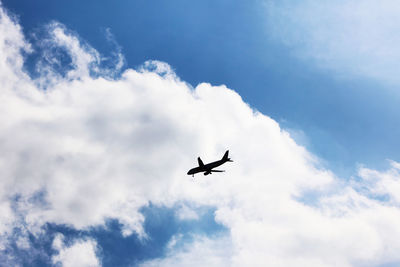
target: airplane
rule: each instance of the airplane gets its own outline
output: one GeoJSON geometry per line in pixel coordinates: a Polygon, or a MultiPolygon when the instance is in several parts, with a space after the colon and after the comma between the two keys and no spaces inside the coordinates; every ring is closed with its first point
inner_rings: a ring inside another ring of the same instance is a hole
{"type": "Polygon", "coordinates": [[[206,164],[203,164],[203,163],[200,157],[197,158],[199,166],[194,168],[190,169],[187,174],[190,175],[192,175],[194,178],[194,174],[201,172],[204,172],[204,175],[208,175],[213,173],[214,172],[225,172],[222,170],[211,170],[225,163],[226,162],[233,162],[228,156],[229,150],[227,150],[224,155],[222,159],[217,161],[206,164]]]}

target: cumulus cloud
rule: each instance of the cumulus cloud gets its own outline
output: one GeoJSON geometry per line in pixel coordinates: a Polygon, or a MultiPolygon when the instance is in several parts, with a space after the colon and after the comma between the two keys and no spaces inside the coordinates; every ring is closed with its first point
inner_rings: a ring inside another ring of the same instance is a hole
{"type": "MultiPolygon", "coordinates": [[[[29,233],[38,234],[46,223],[65,224],[77,229],[85,229],[103,224],[109,218],[117,219],[123,226],[123,235],[135,234],[147,238],[142,226],[144,218],[139,209],[151,203],[171,207],[180,203],[182,208],[178,212],[184,220],[196,219],[199,215],[181,203],[192,203],[191,207],[211,206],[216,208],[215,219],[229,229],[227,236],[211,238],[198,237],[194,242],[181,248],[171,245],[166,259],[144,263],[150,266],[156,264],[168,266],[175,262],[186,264],[190,258],[201,267],[205,263],[223,266],[373,266],[388,262],[399,261],[400,235],[398,229],[400,213],[396,196],[398,182],[398,163],[394,163],[389,171],[382,173],[365,168],[360,171],[360,178],[346,182],[338,179],[329,171],[319,167],[318,160],[303,147],[298,145],[286,131],[282,130],[277,122],[249,107],[236,92],[224,86],[215,86],[205,83],[193,87],[178,78],[168,64],[151,60],[137,70],[127,69],[117,79],[104,74],[97,59],[101,56],[93,49],[82,43],[79,37],[58,24],[53,24],[49,29],[54,38],[47,41],[49,46],[61,47],[67,51],[72,63],[66,73],[60,74],[48,64],[49,72],[44,72],[46,88],[42,87],[41,77],[32,78],[23,71],[22,49],[29,50],[30,45],[25,41],[18,24],[1,10],[0,25],[0,100],[0,174],[2,181],[0,188],[0,229],[3,243],[19,221],[29,233]],[[221,157],[228,147],[231,151],[231,157],[235,162],[225,166],[228,172],[192,180],[186,174],[200,154],[205,162],[221,157]],[[316,196],[310,203],[300,202],[308,194],[316,196]],[[375,195],[386,194],[390,201],[375,195]]],[[[52,245],[59,253],[52,261],[67,264],[68,260],[80,259],[89,264],[97,264],[95,240],[83,240],[67,246],[59,235],[52,245]]],[[[23,237],[20,244],[26,248],[23,237]]]]}
{"type": "Polygon", "coordinates": [[[328,1],[297,1],[287,0],[281,1],[267,0],[267,14],[268,30],[271,37],[294,49],[296,54],[305,60],[314,62],[320,67],[335,71],[338,75],[368,77],[392,84],[400,84],[398,72],[400,59],[400,50],[397,45],[400,41],[397,32],[400,25],[400,20],[398,15],[400,8],[396,0],[376,1],[372,0],[360,1],[353,0],[349,1],[338,0],[328,1]]]}
{"type": "Polygon", "coordinates": [[[58,254],[52,257],[53,264],[60,264],[64,267],[93,267],[100,266],[98,258],[96,256],[96,242],[93,240],[81,240],[77,241],[70,246],[66,246],[63,240],[63,236],[60,234],[55,237],[53,244],[53,249],[57,250],[58,254]]]}
{"type": "MultiPolygon", "coordinates": [[[[177,249],[174,249],[173,243],[170,247],[166,258],[152,260],[140,264],[141,267],[150,267],[163,266],[167,267],[180,266],[221,266],[219,267],[227,266],[225,267],[232,266],[231,260],[232,256],[231,240],[226,237],[222,237],[212,239],[199,236],[200,237],[195,238],[195,242],[177,249]]],[[[176,242],[175,238],[173,238],[172,243],[176,242]]]]}

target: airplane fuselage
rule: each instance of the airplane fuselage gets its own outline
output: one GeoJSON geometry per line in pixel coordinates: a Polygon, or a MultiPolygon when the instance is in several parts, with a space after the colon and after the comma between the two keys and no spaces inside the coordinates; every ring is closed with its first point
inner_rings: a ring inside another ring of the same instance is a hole
{"type": "Polygon", "coordinates": [[[199,166],[194,168],[190,169],[187,174],[189,175],[193,175],[200,172],[204,172],[204,175],[208,175],[213,173],[214,172],[224,172],[221,170],[212,170],[215,168],[227,162],[232,162],[228,155],[229,154],[229,150],[225,152],[225,153],[221,160],[215,161],[207,164],[203,164],[203,163],[199,156],[198,158],[198,162],[199,166]]]}
{"type": "Polygon", "coordinates": [[[205,165],[201,167],[197,167],[190,169],[188,173],[186,174],[190,175],[195,174],[201,172],[210,172],[212,169],[217,167],[225,163],[227,161],[221,160],[206,164],[205,165]]]}

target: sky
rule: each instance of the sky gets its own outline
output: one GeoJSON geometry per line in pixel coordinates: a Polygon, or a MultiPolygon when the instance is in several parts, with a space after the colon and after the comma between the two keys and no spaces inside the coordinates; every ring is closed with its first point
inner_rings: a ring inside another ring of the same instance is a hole
{"type": "Polygon", "coordinates": [[[0,170],[2,181],[0,192],[0,262],[7,266],[189,266],[395,266],[399,265],[400,179],[399,125],[400,81],[397,74],[400,58],[397,33],[400,26],[399,5],[393,0],[342,1],[208,0],[197,1],[171,0],[99,1],[3,0],[0,9],[0,170]],[[193,179],[185,173],[197,164],[196,158],[200,155],[205,163],[219,159],[228,148],[234,162],[223,165],[226,172],[207,176],[200,174],[193,179]]]}

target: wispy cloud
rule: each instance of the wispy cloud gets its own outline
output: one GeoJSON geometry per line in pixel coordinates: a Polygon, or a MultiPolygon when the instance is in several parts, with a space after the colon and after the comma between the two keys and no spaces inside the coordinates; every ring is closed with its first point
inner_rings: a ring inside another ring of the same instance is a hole
{"type": "Polygon", "coordinates": [[[344,1],[340,0],[326,1],[297,1],[287,0],[281,1],[267,0],[267,17],[269,33],[272,38],[279,41],[293,49],[294,53],[306,61],[310,61],[322,68],[332,70],[339,75],[349,77],[353,76],[376,79],[382,82],[396,85],[400,83],[398,72],[400,65],[400,50],[398,46],[400,39],[398,32],[400,25],[400,19],[398,15],[400,8],[397,1],[393,0],[377,1],[370,0],[364,1],[344,1]]]}

